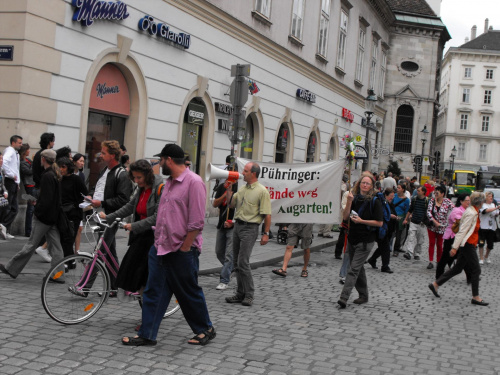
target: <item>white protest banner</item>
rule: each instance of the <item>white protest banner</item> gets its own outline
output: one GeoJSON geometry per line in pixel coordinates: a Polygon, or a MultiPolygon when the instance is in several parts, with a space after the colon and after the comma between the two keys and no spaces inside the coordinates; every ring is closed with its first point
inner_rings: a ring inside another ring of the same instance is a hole
{"type": "MultiPolygon", "coordinates": [[[[317,163],[299,163],[289,164],[257,162],[262,169],[258,181],[267,188],[270,194],[272,206],[272,221],[276,223],[301,223],[332,224],[339,223],[341,191],[341,186],[345,160],[317,163]]],[[[251,160],[237,158],[238,170],[242,171],[244,167],[251,160]]]]}

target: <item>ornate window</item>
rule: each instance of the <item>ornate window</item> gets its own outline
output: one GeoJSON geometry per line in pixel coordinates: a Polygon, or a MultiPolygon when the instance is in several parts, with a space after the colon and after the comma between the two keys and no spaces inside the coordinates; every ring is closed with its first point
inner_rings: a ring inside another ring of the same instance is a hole
{"type": "Polygon", "coordinates": [[[269,19],[270,17],[271,4],[271,0],[256,0],[256,4],[255,8],[256,12],[257,12],[269,19]]]}
{"type": "Polygon", "coordinates": [[[358,46],[357,59],[355,79],[361,83],[363,82],[364,59],[365,54],[366,32],[366,28],[362,25],[360,25],[358,40],[358,46]]]}
{"type": "Polygon", "coordinates": [[[345,67],[345,59],[347,39],[348,16],[347,12],[342,8],[341,15],[340,24],[339,37],[339,41],[337,59],[337,66],[342,69],[346,68],[345,67]]]}
{"type": "Polygon", "coordinates": [[[304,13],[304,4],[305,0],[294,0],[293,5],[292,23],[291,30],[291,35],[300,40],[302,40],[303,25],[304,13]]]}
{"type": "Polygon", "coordinates": [[[491,104],[491,102],[492,90],[485,90],[484,93],[484,104],[491,104]]]}
{"type": "Polygon", "coordinates": [[[328,30],[330,14],[330,0],[322,0],[321,14],[318,43],[318,55],[326,58],[327,48],[327,42],[328,30]]]}
{"type": "Polygon", "coordinates": [[[460,123],[460,130],[467,130],[468,126],[468,119],[469,115],[467,114],[461,114],[460,123]]]}

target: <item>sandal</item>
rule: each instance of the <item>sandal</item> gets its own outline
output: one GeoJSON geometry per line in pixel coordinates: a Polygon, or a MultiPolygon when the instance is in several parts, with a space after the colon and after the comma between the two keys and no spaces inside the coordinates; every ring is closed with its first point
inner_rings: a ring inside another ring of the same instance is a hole
{"type": "Polygon", "coordinates": [[[196,335],[189,341],[188,340],[188,344],[195,345],[199,345],[203,346],[205,345],[211,340],[216,337],[216,334],[215,329],[212,325],[211,329],[196,335]],[[199,336],[204,335],[203,338],[199,336]],[[195,342],[192,341],[195,340],[195,342]]]}
{"type": "Polygon", "coordinates": [[[122,340],[122,344],[128,346],[154,346],[157,344],[157,340],[151,340],[137,336],[135,337],[123,337],[122,340]],[[126,338],[129,341],[125,341],[126,338]]]}
{"type": "Polygon", "coordinates": [[[301,275],[301,277],[308,277],[308,271],[306,270],[302,270],[301,275]]]}
{"type": "Polygon", "coordinates": [[[285,271],[281,268],[279,269],[273,269],[272,271],[273,273],[283,277],[286,277],[287,275],[287,271],[285,271]]]}

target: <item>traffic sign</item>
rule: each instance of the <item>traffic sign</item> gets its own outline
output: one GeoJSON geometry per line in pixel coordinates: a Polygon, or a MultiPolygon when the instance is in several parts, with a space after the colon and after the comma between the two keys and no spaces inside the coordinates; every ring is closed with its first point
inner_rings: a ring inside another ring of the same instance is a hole
{"type": "Polygon", "coordinates": [[[230,86],[230,100],[231,104],[235,107],[243,107],[247,100],[248,100],[248,96],[249,92],[246,80],[244,77],[240,76],[235,78],[232,82],[230,86]]]}
{"type": "MultiPolygon", "coordinates": [[[[357,160],[359,160],[368,159],[368,155],[366,150],[363,146],[357,145],[355,145],[354,153],[355,153],[354,159],[357,160]]],[[[351,151],[347,151],[346,154],[347,157],[351,151]]]]}

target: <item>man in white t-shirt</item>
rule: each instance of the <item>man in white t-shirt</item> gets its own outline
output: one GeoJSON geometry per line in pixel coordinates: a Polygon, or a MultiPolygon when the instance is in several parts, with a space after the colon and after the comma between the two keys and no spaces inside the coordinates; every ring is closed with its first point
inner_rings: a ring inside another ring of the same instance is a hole
{"type": "Polygon", "coordinates": [[[395,180],[392,176],[392,172],[388,172],[388,176],[382,180],[382,191],[384,191],[388,188],[395,190],[396,190],[397,185],[395,180]]]}

